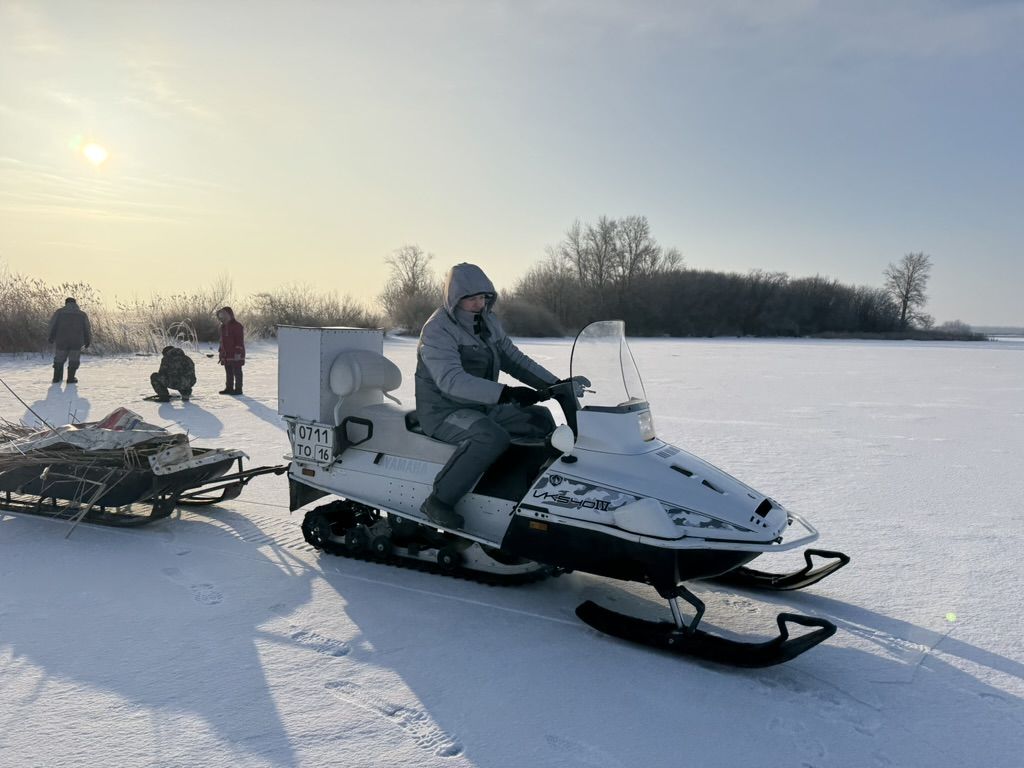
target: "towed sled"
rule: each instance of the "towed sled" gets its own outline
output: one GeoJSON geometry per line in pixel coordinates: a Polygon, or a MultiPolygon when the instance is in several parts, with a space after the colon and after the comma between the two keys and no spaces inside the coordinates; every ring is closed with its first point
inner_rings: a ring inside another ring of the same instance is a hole
{"type": "Polygon", "coordinates": [[[184,434],[171,433],[161,427],[143,422],[140,416],[121,407],[98,422],[75,424],[39,430],[8,424],[0,428],[0,508],[48,516],[118,526],[139,526],[169,516],[178,505],[209,505],[236,497],[253,477],[271,472],[284,473],[285,466],[243,470],[242,460],[248,456],[239,450],[195,448],[184,434]]]}
{"type": "Polygon", "coordinates": [[[466,521],[463,530],[444,530],[424,517],[419,508],[455,447],[429,438],[419,430],[416,415],[383,400],[401,385],[401,371],[383,355],[380,330],[279,327],[279,411],[287,423],[292,451],[289,464],[290,506],[293,511],[329,494],[337,498],[306,513],[302,528],[307,542],[325,552],[429,570],[494,583],[522,583],[573,570],[650,585],[668,602],[672,621],[654,622],[623,615],[589,601],[576,608],[579,619],[605,633],[677,653],[737,666],[762,667],[790,660],[831,636],[837,628],[823,619],[787,613],[778,615],[778,635],[766,642],[743,642],[707,633],[699,627],[706,607],[684,582],[712,578],[750,589],[794,590],[816,583],[849,562],[844,553],[806,549],[804,568],[789,574],[766,573],[746,566],[760,555],[803,547],[819,538],[813,525],[775,501],[691,454],[656,438],[651,411],[619,320],[588,325],[574,340],[570,372],[591,379],[591,387],[578,398],[571,383],[554,385],[545,393],[561,407],[565,420],[546,441],[515,441],[456,508],[466,521]],[[692,608],[692,617],[684,616],[680,599],[692,608]]]}

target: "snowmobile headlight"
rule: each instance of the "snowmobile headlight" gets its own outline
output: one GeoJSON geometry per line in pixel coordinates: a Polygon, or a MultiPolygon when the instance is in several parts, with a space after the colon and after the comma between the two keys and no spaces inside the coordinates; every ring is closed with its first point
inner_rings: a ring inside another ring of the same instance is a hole
{"type": "Polygon", "coordinates": [[[638,413],[638,422],[642,439],[646,441],[654,440],[656,436],[652,414],[650,410],[645,410],[638,413]]]}

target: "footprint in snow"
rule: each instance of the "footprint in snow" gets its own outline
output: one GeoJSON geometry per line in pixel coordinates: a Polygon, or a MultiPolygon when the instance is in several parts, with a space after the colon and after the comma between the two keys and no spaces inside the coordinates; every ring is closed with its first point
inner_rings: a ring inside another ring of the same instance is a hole
{"type": "Polygon", "coordinates": [[[204,605],[216,605],[223,601],[223,595],[211,584],[205,583],[188,586],[191,592],[195,601],[204,605]]]}
{"type": "Polygon", "coordinates": [[[545,740],[555,750],[564,753],[565,765],[580,765],[589,768],[621,768],[623,764],[619,761],[605,752],[591,745],[556,734],[545,734],[545,740]]]}
{"type": "Polygon", "coordinates": [[[798,750],[798,756],[804,759],[799,766],[815,766],[808,759],[820,759],[825,757],[827,753],[825,745],[814,737],[805,723],[775,716],[768,724],[769,731],[787,735],[798,750]]]}
{"type": "MultiPolygon", "coordinates": [[[[339,657],[347,655],[351,650],[349,644],[344,641],[322,635],[313,631],[304,629],[289,621],[290,638],[298,644],[308,647],[320,654],[331,657],[339,657]]],[[[267,607],[269,611],[283,618],[287,618],[290,613],[288,603],[280,602],[267,607]]]]}
{"type": "Polygon", "coordinates": [[[341,680],[325,682],[325,687],[333,694],[347,702],[380,716],[401,729],[418,747],[441,757],[453,757],[462,754],[463,746],[456,738],[438,727],[427,713],[419,709],[390,702],[352,682],[341,680]]]}
{"type": "Polygon", "coordinates": [[[346,642],[327,637],[311,631],[299,629],[291,633],[291,640],[310,648],[320,654],[333,657],[339,657],[347,655],[350,651],[350,647],[346,642]]]}
{"type": "Polygon", "coordinates": [[[161,572],[171,580],[176,583],[183,586],[187,586],[194,600],[203,605],[215,605],[223,602],[223,595],[214,585],[209,583],[187,584],[181,569],[174,567],[166,567],[161,569],[161,572]]]}

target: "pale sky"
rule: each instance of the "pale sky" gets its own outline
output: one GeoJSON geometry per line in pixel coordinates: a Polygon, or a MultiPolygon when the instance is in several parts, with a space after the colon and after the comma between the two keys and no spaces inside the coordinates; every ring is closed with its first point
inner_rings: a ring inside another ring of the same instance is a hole
{"type": "Polygon", "coordinates": [[[37,1],[0,0],[0,266],[55,282],[85,280],[111,298],[190,290],[227,273],[238,295],[300,283],[373,301],[386,279],[385,255],[409,243],[434,253],[438,273],[460,261],[474,261],[507,288],[576,220],[645,214],[659,243],[679,248],[689,267],[743,272],[758,269],[881,286],[884,267],[912,250],[929,253],[934,263],[927,310],[939,321],[1024,325],[1024,2],[937,0],[634,2],[607,0],[496,2],[37,1]]]}

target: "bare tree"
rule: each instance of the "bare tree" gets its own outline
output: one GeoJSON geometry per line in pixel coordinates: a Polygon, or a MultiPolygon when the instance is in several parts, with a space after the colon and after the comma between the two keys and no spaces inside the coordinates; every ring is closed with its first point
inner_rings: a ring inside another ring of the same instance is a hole
{"type": "Polygon", "coordinates": [[[930,257],[922,252],[905,254],[898,263],[891,263],[884,272],[886,289],[900,309],[899,326],[905,328],[914,323],[929,327],[932,321],[931,317],[921,310],[927,301],[927,296],[925,292],[930,275],[931,263],[930,257]]]}
{"type": "Polygon", "coordinates": [[[429,264],[434,255],[425,253],[418,245],[406,245],[396,250],[383,261],[389,266],[391,272],[388,283],[388,288],[392,288],[402,295],[412,295],[434,279],[429,264]]]}
{"type": "Polygon", "coordinates": [[[617,252],[618,222],[606,216],[600,216],[596,225],[588,225],[584,233],[584,242],[589,258],[590,271],[589,278],[589,284],[601,291],[610,282],[617,252]]]}
{"type": "Polygon", "coordinates": [[[616,247],[613,262],[616,279],[624,288],[628,288],[636,277],[650,273],[657,265],[661,257],[661,248],[651,235],[649,224],[645,216],[629,216],[620,220],[616,229],[616,247]]]}
{"type": "Polygon", "coordinates": [[[671,247],[661,253],[661,258],[659,263],[653,271],[661,270],[667,272],[674,272],[684,269],[684,257],[677,247],[671,247]]]}
{"type": "Polygon", "coordinates": [[[560,259],[574,270],[578,281],[581,285],[586,283],[590,270],[590,258],[583,237],[583,232],[578,218],[566,233],[565,239],[554,248],[548,250],[548,254],[551,259],[560,259]]]}
{"type": "Polygon", "coordinates": [[[527,303],[545,307],[553,312],[559,318],[569,317],[571,307],[579,302],[580,296],[578,274],[576,270],[564,256],[565,242],[556,248],[548,247],[546,260],[531,267],[518,282],[513,293],[527,303]]]}
{"type": "Polygon", "coordinates": [[[439,306],[441,287],[429,265],[434,255],[426,253],[418,245],[408,245],[398,249],[384,259],[390,270],[390,276],[379,299],[392,323],[411,333],[418,333],[431,312],[439,306]]]}

